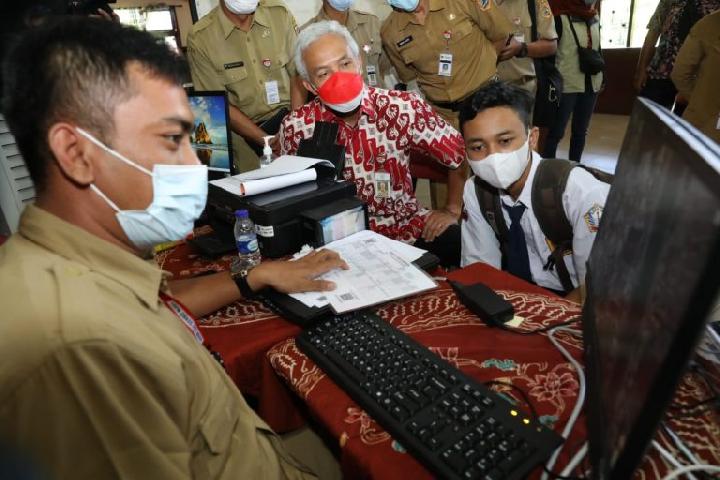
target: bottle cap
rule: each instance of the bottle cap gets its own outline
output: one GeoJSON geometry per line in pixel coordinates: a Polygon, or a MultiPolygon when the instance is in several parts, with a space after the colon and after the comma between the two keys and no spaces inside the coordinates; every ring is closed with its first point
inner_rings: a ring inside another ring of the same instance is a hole
{"type": "Polygon", "coordinates": [[[269,140],[275,137],[273,136],[264,136],[263,139],[265,143],[263,150],[263,155],[266,156],[271,156],[273,152],[272,153],[272,149],[269,144],[269,140]]]}
{"type": "Polygon", "coordinates": [[[236,210],[234,214],[236,218],[246,218],[249,216],[248,211],[248,210],[243,209],[241,210],[236,210]]]}

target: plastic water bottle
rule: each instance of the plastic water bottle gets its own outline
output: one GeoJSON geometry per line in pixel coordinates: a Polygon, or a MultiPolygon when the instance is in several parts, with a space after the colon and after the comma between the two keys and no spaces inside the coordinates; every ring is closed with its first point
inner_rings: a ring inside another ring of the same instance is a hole
{"type": "Polygon", "coordinates": [[[241,270],[250,270],[261,262],[261,256],[258,245],[255,229],[255,225],[249,217],[247,210],[236,210],[235,217],[234,234],[238,250],[239,260],[237,267],[241,270]]]}

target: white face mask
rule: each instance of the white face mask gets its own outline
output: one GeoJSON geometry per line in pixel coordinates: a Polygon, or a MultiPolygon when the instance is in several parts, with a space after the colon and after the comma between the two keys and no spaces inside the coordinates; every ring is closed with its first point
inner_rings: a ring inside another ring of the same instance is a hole
{"type": "Polygon", "coordinates": [[[529,137],[523,145],[517,150],[510,152],[500,152],[492,154],[481,160],[467,159],[474,174],[494,187],[505,190],[521,177],[529,161],[529,137]]]}
{"type": "Polygon", "coordinates": [[[77,131],[102,149],[116,158],[152,177],[153,181],[153,198],[151,204],[144,210],[122,210],[99,189],[93,183],[89,187],[97,194],[116,212],[116,217],[128,239],[140,250],[145,251],[160,243],[182,239],[192,231],[195,222],[205,207],[207,195],[207,165],[154,165],[152,172],[128,159],[118,152],[111,149],[83,129],[78,127],[77,131]]]}
{"type": "Polygon", "coordinates": [[[353,4],[355,0],[328,0],[328,2],[332,8],[338,11],[344,12],[348,10],[353,4]]]}
{"type": "Polygon", "coordinates": [[[252,14],[256,9],[260,0],[224,0],[226,7],[233,13],[239,15],[245,15],[252,14]]]}

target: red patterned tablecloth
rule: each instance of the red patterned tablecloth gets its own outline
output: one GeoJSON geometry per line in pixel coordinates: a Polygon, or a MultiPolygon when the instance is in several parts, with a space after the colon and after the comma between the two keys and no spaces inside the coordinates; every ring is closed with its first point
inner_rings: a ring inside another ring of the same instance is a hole
{"type": "MultiPolygon", "coordinates": [[[[259,302],[246,301],[234,303],[200,320],[200,328],[212,347],[223,355],[229,374],[243,393],[255,398],[259,415],[280,433],[302,426],[307,410],[339,441],[343,470],[349,478],[428,478],[429,474],[360,409],[306,357],[296,349],[293,339],[301,329],[274,314],[259,302]],[[277,376],[282,376],[294,395],[277,376]]],[[[544,421],[559,431],[565,424],[576,400],[578,382],[572,368],[544,335],[520,336],[487,327],[459,304],[447,283],[441,282],[439,288],[424,295],[388,304],[378,310],[379,314],[465,372],[481,381],[496,380],[513,383],[527,392],[544,421]]],[[[575,305],[534,286],[482,264],[477,264],[449,275],[452,279],[466,282],[483,281],[504,295],[526,319],[522,327],[531,328],[568,319],[580,313],[575,305]]],[[[670,421],[670,425],[702,461],[720,465],[720,419],[714,409],[700,410],[689,416],[670,421]]],[[[159,265],[179,278],[187,278],[207,271],[227,270],[234,254],[210,262],[197,255],[189,246],[183,244],[156,255],[159,265]]],[[[687,375],[679,389],[676,402],[691,405],[709,396],[704,382],[696,376],[687,375]]],[[[647,457],[636,478],[658,478],[668,471],[668,465],[654,452],[647,457]]],[[[582,416],[558,461],[563,466],[586,438],[582,416]]],[[[555,335],[579,361],[582,353],[580,337],[564,333],[555,335]]],[[[681,456],[668,436],[660,434],[657,441],[677,456],[681,456]]],[[[514,390],[502,388],[501,393],[513,401],[520,400],[514,390]]]]}
{"type": "MultiPolygon", "coordinates": [[[[577,399],[579,385],[576,372],[545,335],[522,336],[488,327],[459,303],[448,284],[442,281],[439,288],[424,295],[391,303],[377,310],[379,315],[472,377],[482,382],[494,380],[515,385],[526,392],[543,422],[559,432],[564,427],[577,399]]],[[[299,351],[291,337],[268,351],[268,357],[275,370],[308,407],[309,411],[339,443],[343,472],[347,478],[431,478],[430,474],[344,393],[309,359],[299,351]]],[[[525,318],[522,328],[535,329],[545,325],[563,322],[579,315],[581,310],[574,304],[486,265],[477,264],[449,275],[450,279],[468,282],[482,281],[494,289],[513,304],[517,313],[525,318]]],[[[710,410],[705,414],[671,422],[672,427],[703,460],[717,464],[720,460],[719,418],[710,410]]],[[[581,415],[558,460],[558,467],[565,465],[586,439],[584,419],[581,415]]],[[[690,405],[709,395],[701,381],[689,375],[681,386],[678,399],[690,405]]],[[[647,458],[636,478],[656,478],[668,471],[668,467],[654,451],[647,458]]],[[[558,332],[555,336],[577,360],[582,360],[581,334],[558,332]]],[[[509,387],[491,386],[514,403],[522,404],[522,398],[509,387]]],[[[663,435],[657,438],[665,448],[679,455],[670,439],[663,435]]]]}

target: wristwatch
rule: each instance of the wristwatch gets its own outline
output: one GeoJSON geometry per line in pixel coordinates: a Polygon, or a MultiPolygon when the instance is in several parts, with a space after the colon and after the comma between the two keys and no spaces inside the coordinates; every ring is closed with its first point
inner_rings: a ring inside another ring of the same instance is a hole
{"type": "Polygon", "coordinates": [[[252,300],[258,297],[258,294],[251,289],[248,283],[247,278],[250,270],[238,270],[231,268],[231,277],[242,295],[244,299],[252,300]]]}
{"type": "Polygon", "coordinates": [[[521,45],[521,49],[519,53],[517,55],[518,58],[523,58],[527,56],[528,54],[528,48],[526,43],[522,41],[521,45]]]}

